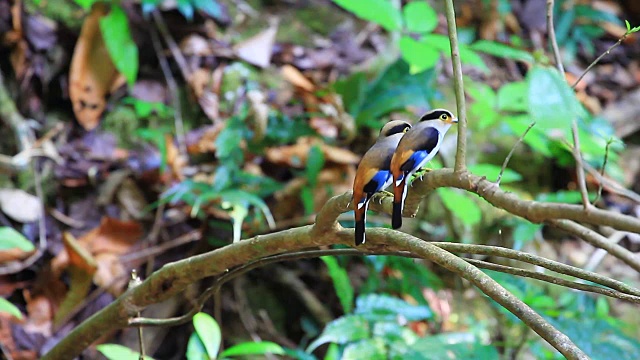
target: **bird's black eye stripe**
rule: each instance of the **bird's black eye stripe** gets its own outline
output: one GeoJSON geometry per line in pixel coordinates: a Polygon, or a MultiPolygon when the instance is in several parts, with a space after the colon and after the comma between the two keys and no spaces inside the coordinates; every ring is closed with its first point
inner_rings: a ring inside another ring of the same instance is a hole
{"type": "Polygon", "coordinates": [[[407,124],[401,124],[391,128],[387,131],[386,136],[388,136],[405,132],[405,129],[409,128],[411,126],[407,124]]]}
{"type": "Polygon", "coordinates": [[[450,115],[448,111],[441,110],[437,110],[439,111],[435,111],[427,113],[422,116],[419,121],[434,120],[439,119],[441,115],[446,114],[447,116],[451,116],[450,115]]]}

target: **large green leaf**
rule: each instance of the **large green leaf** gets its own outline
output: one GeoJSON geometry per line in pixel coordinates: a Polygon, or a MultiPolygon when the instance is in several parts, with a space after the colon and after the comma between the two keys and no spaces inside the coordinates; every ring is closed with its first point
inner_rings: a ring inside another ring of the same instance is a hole
{"type": "Polygon", "coordinates": [[[357,116],[365,100],[365,96],[367,89],[367,79],[365,73],[361,72],[357,72],[343,79],[338,80],[333,85],[336,92],[341,95],[344,108],[353,116],[357,116]]]}
{"type": "MultiPolygon", "coordinates": [[[[430,33],[422,37],[421,43],[438,50],[448,57],[452,56],[451,55],[450,39],[446,35],[430,33]]],[[[468,46],[463,44],[459,44],[459,50],[460,60],[462,64],[471,65],[476,67],[484,72],[488,72],[489,70],[484,61],[475,51],[468,46]]]]}
{"type": "Polygon", "coordinates": [[[126,14],[120,6],[113,4],[109,14],[100,20],[100,29],[108,51],[113,62],[118,71],[124,75],[130,87],[134,84],[137,77],[139,63],[138,62],[138,49],[132,38],[126,14]]]}
{"type": "Polygon", "coordinates": [[[411,32],[425,33],[433,31],[438,26],[438,16],[435,10],[425,1],[415,1],[407,4],[403,7],[403,11],[405,23],[407,30],[411,32]]]}
{"type": "Polygon", "coordinates": [[[409,71],[409,66],[404,60],[398,60],[387,68],[377,79],[366,93],[364,102],[356,119],[357,125],[366,125],[378,129],[380,125],[377,118],[392,111],[404,109],[408,106],[420,108],[430,108],[429,100],[433,98],[435,92],[431,85],[435,78],[435,72],[433,68],[415,75],[411,75],[409,71]]]}
{"type": "Polygon", "coordinates": [[[328,269],[330,277],[331,277],[337,294],[345,314],[350,313],[353,307],[354,291],[353,287],[351,285],[346,269],[345,269],[339,265],[335,257],[329,256],[324,256],[320,258],[326,265],[328,269]]]}
{"type": "Polygon", "coordinates": [[[527,51],[514,48],[504,44],[493,41],[484,40],[480,40],[470,45],[470,49],[488,54],[499,57],[523,61],[529,63],[534,63],[534,57],[527,51]]]}
{"type": "Polygon", "coordinates": [[[219,351],[222,339],[220,327],[213,317],[205,313],[199,312],[193,316],[193,323],[195,330],[203,344],[209,357],[212,358],[216,358],[219,351]]]}
{"type": "Polygon", "coordinates": [[[498,90],[497,97],[497,103],[498,109],[502,111],[523,112],[528,112],[529,108],[528,91],[528,84],[524,81],[520,81],[516,82],[511,82],[504,85],[498,90]]]}
{"type": "Polygon", "coordinates": [[[35,250],[35,246],[23,235],[17,231],[10,227],[0,227],[0,250],[3,250],[17,248],[23,251],[28,252],[35,250]]]}
{"type": "MultiPolygon", "coordinates": [[[[139,360],[141,355],[137,352],[125,346],[117,344],[102,344],[96,346],[97,350],[105,357],[110,360],[139,360]]],[[[144,360],[153,360],[153,358],[149,356],[144,356],[144,360]]]]}
{"type": "Polygon", "coordinates": [[[452,214],[464,224],[470,226],[479,223],[482,218],[482,211],[476,202],[467,194],[460,191],[449,188],[438,188],[437,191],[446,208],[450,210],[452,214]]]}
{"type": "Polygon", "coordinates": [[[259,342],[248,342],[235,345],[223,351],[220,355],[221,358],[233,356],[254,355],[262,355],[269,354],[284,355],[285,353],[284,349],[280,345],[273,342],[265,341],[259,342]]]}
{"type": "Polygon", "coordinates": [[[0,296],[0,313],[7,313],[14,316],[19,319],[23,319],[23,316],[20,310],[13,304],[4,298],[0,296]]]}
{"type": "Polygon", "coordinates": [[[185,355],[187,360],[206,360],[210,358],[207,353],[207,351],[203,343],[197,333],[193,332],[190,336],[187,345],[187,349],[185,355]]]}
{"type": "Polygon", "coordinates": [[[385,340],[381,338],[373,338],[371,339],[366,339],[356,342],[347,345],[344,350],[342,360],[387,360],[387,351],[385,345],[385,340]]]}
{"type": "Polygon", "coordinates": [[[399,315],[410,321],[415,321],[429,319],[433,317],[433,313],[427,305],[416,305],[410,304],[401,299],[382,294],[367,294],[358,297],[356,304],[355,314],[360,315],[372,321],[393,320],[399,315]]]}
{"type": "Polygon", "coordinates": [[[574,93],[565,80],[556,69],[547,67],[536,66],[527,73],[529,112],[532,120],[536,122],[536,127],[543,129],[556,129],[562,131],[565,135],[567,134],[571,123],[577,116],[578,104],[574,93]]]}
{"type": "Polygon", "coordinates": [[[427,44],[419,42],[408,36],[402,36],[399,42],[402,57],[410,66],[410,74],[416,74],[429,69],[434,68],[440,58],[440,52],[427,44]]]}
{"type": "Polygon", "coordinates": [[[317,179],[320,172],[324,166],[325,162],[324,155],[321,148],[317,145],[313,145],[309,151],[307,156],[307,160],[305,170],[307,180],[311,187],[315,187],[317,183],[317,179]]]}
{"type": "Polygon", "coordinates": [[[402,26],[402,16],[400,10],[395,7],[389,0],[332,0],[337,4],[346,10],[365,20],[377,23],[387,30],[390,31],[400,30],[402,26]]]}
{"type": "Polygon", "coordinates": [[[369,325],[367,321],[363,316],[357,315],[346,315],[335,320],[328,324],[318,338],[309,345],[306,351],[311,352],[319,346],[326,343],[333,343],[342,344],[368,338],[370,337],[369,325]]]}

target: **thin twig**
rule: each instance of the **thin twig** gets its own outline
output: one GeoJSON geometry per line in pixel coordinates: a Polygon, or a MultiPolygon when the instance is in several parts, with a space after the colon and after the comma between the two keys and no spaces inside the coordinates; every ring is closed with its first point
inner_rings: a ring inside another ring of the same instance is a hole
{"type": "MultiPolygon", "coordinates": [[[[177,84],[172,74],[156,29],[152,25],[150,30],[153,46],[158,58],[159,63],[171,94],[171,99],[174,112],[174,120],[176,131],[176,139],[182,156],[187,156],[186,139],[177,84]]],[[[161,31],[168,45],[173,43],[177,48],[173,39],[168,32],[160,14],[157,10],[153,10],[154,16],[156,24],[161,31]]],[[[179,55],[177,57],[174,50],[174,58],[177,62],[179,58],[185,60],[181,57],[181,53],[177,51],[179,55]]],[[[187,76],[185,79],[190,80],[187,76]]]]}
{"type": "MultiPolygon", "coordinates": [[[[610,147],[613,141],[612,139],[609,139],[606,144],[604,157],[603,164],[600,171],[600,177],[604,179],[605,169],[607,164],[609,152],[610,147]]],[[[594,206],[595,205],[602,195],[603,187],[604,185],[602,181],[599,181],[599,185],[598,187],[597,194],[593,202],[594,206]]]]}
{"type": "Polygon", "coordinates": [[[496,181],[496,183],[499,187],[501,180],[501,179],[507,167],[510,160],[514,153],[517,146],[522,142],[524,138],[536,123],[532,122],[523,133],[512,147],[510,151],[504,161],[501,168],[500,172],[496,181]]]}
{"type": "Polygon", "coordinates": [[[546,10],[547,30],[549,38],[549,42],[551,43],[553,53],[556,64],[556,66],[562,76],[565,72],[556,38],[553,20],[554,0],[547,0],[546,5],[546,10]]]}
{"type": "Polygon", "coordinates": [[[578,84],[587,73],[605,56],[609,54],[612,50],[618,46],[626,39],[630,32],[626,32],[621,38],[619,38],[617,42],[611,46],[604,52],[593,61],[583,72],[577,79],[572,86],[574,90],[578,84]]]}
{"type": "Polygon", "coordinates": [[[640,304],[640,296],[623,293],[618,291],[568,280],[554,276],[534,271],[497,264],[475,259],[464,259],[468,262],[480,268],[496,271],[522,277],[530,278],[569,288],[587,292],[596,293],[623,300],[638,304],[640,304]]]}
{"type": "MultiPolygon", "coordinates": [[[[610,253],[606,250],[601,248],[597,248],[593,253],[587,262],[583,267],[586,270],[591,271],[595,271],[595,270],[607,254],[610,253]]],[[[623,238],[627,236],[627,232],[616,231],[606,239],[612,244],[618,244],[623,238]]]]}
{"type": "Polygon", "coordinates": [[[445,0],[445,12],[450,43],[451,51],[451,57],[453,69],[454,90],[457,104],[458,130],[457,149],[455,159],[455,166],[454,168],[457,173],[466,169],[466,136],[467,130],[466,105],[461,65],[459,46],[458,47],[457,30],[453,0],[445,0]]]}

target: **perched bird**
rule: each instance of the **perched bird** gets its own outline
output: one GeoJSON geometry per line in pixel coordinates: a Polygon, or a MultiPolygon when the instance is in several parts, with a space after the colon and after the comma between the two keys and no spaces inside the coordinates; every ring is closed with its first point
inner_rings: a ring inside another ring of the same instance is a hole
{"type": "Polygon", "coordinates": [[[355,245],[362,245],[365,241],[365,231],[366,213],[370,199],[375,193],[384,189],[391,184],[392,178],[389,168],[392,156],[401,138],[411,127],[409,123],[399,120],[393,120],[384,125],[376,142],[364,155],[358,166],[353,186],[353,197],[355,208],[355,245]]]}
{"type": "Polygon", "coordinates": [[[392,227],[396,229],[402,226],[402,215],[409,177],[426,165],[436,154],[439,150],[445,134],[453,124],[459,121],[450,111],[443,109],[435,109],[424,114],[420,119],[401,139],[394,153],[391,161],[390,168],[393,178],[394,188],[394,199],[392,217],[392,227]]]}

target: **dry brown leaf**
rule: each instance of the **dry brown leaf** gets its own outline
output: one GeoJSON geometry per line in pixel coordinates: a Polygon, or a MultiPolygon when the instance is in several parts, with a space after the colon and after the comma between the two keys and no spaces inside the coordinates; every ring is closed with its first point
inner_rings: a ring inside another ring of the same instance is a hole
{"type": "Polygon", "coordinates": [[[29,256],[32,252],[25,252],[25,251],[18,248],[13,248],[11,249],[6,249],[0,250],[0,263],[5,263],[13,261],[18,261],[24,259],[29,256]]]}
{"type": "MultiPolygon", "coordinates": [[[[8,358],[15,360],[34,360],[38,358],[36,350],[19,350],[13,337],[21,335],[14,334],[12,325],[10,324],[15,323],[15,318],[6,313],[0,313],[0,342],[3,346],[3,350],[8,358]]],[[[29,336],[26,333],[23,337],[29,336]]]]}
{"type": "Polygon", "coordinates": [[[32,333],[40,333],[47,337],[51,336],[53,315],[54,309],[49,299],[44,294],[32,296],[29,290],[24,290],[23,295],[26,301],[27,319],[23,327],[25,331],[32,333]]]}
{"type": "Polygon", "coordinates": [[[256,66],[263,68],[269,67],[278,27],[277,23],[262,32],[235,45],[234,50],[238,58],[256,66]]]}
{"type": "Polygon", "coordinates": [[[127,271],[117,255],[112,253],[104,253],[96,255],[96,259],[98,266],[97,271],[93,277],[93,282],[116,297],[120,295],[128,280],[127,271]]]}
{"type": "Polygon", "coordinates": [[[298,69],[291,65],[287,64],[281,68],[281,73],[285,80],[286,80],[293,85],[302,89],[308,92],[314,92],[316,89],[315,85],[301,73],[298,69]]]}
{"type": "Polygon", "coordinates": [[[268,148],[266,151],[266,158],[271,162],[280,165],[284,165],[299,168],[305,167],[307,156],[312,146],[316,145],[320,147],[323,153],[326,162],[331,163],[356,165],[360,159],[358,155],[348,150],[328,145],[323,142],[319,139],[307,137],[300,137],[295,145],[268,148]]]}
{"type": "Polygon", "coordinates": [[[63,232],[63,242],[66,251],[68,255],[68,264],[72,265],[89,273],[92,274],[96,271],[97,266],[95,260],[85,247],[69,232],[63,232]]]}
{"type": "Polygon", "coordinates": [[[69,74],[69,95],[73,105],[74,113],[79,124],[87,130],[93,130],[99,123],[100,117],[106,106],[106,97],[114,86],[121,84],[122,79],[110,58],[100,31],[99,24],[100,19],[108,13],[105,4],[96,3],[85,20],[73,54],[69,74]]]}
{"type": "Polygon", "coordinates": [[[94,256],[103,252],[121,255],[127,252],[142,236],[142,227],[138,222],[130,221],[121,221],[117,219],[107,217],[103,217],[100,225],[87,233],[79,239],[80,243],[91,252],[94,256]]]}

